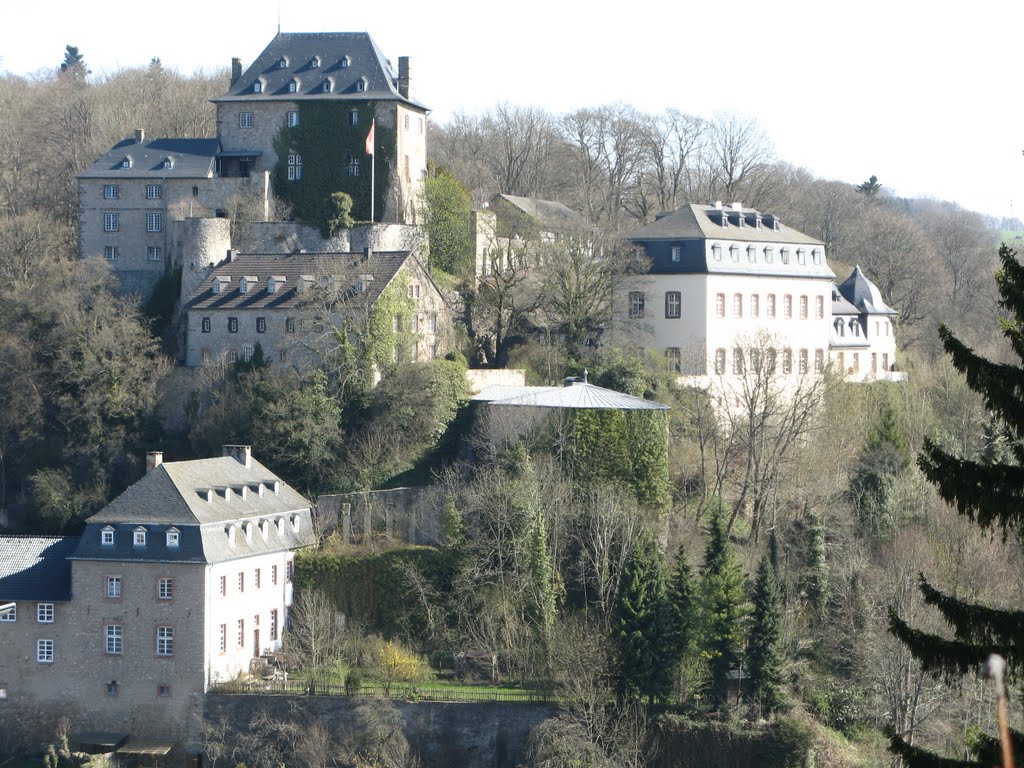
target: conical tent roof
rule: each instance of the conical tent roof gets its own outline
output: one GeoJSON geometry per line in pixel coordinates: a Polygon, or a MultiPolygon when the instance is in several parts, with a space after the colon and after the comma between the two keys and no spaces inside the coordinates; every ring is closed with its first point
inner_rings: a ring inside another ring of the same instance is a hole
{"type": "Polygon", "coordinates": [[[899,313],[887,305],[883,299],[880,291],[864,274],[858,264],[849,277],[838,287],[841,294],[861,312],[870,314],[895,315],[899,313]]]}
{"type": "Polygon", "coordinates": [[[545,387],[533,386],[512,387],[508,386],[488,387],[472,398],[473,400],[484,401],[496,406],[585,409],[644,410],[668,410],[669,406],[609,389],[593,385],[585,381],[567,380],[566,385],[545,387]]]}

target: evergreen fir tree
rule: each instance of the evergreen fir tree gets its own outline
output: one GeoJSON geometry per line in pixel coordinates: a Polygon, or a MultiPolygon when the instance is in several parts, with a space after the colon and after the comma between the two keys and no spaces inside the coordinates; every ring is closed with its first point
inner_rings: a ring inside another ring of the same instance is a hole
{"type": "Polygon", "coordinates": [[[829,597],[829,567],[827,561],[826,543],[824,528],[821,519],[818,515],[811,515],[808,531],[808,568],[805,578],[805,590],[810,607],[815,619],[820,620],[825,618],[829,597]]]}
{"type": "Polygon", "coordinates": [[[665,650],[664,659],[670,670],[677,676],[680,669],[692,655],[695,646],[696,618],[696,598],[693,574],[686,558],[685,544],[680,544],[668,586],[665,609],[665,650]]]}
{"type": "MultiPolygon", "coordinates": [[[[1008,440],[1006,457],[1001,461],[951,455],[933,440],[926,440],[917,463],[942,498],[985,531],[999,527],[1004,534],[1024,535],[1024,416],[1024,365],[992,362],[974,353],[943,325],[938,333],[954,367],[965,375],[969,387],[983,395],[987,408],[1001,420],[1008,440]]],[[[942,593],[922,577],[920,586],[925,602],[937,608],[952,630],[952,639],[915,629],[890,610],[890,628],[928,672],[954,677],[973,672],[989,653],[998,652],[1008,661],[1010,678],[1020,674],[1024,651],[1024,611],[996,609],[970,602],[942,593]]],[[[1024,269],[1013,250],[1004,245],[1000,249],[1001,269],[996,278],[1002,307],[1008,312],[1001,328],[1016,356],[1024,362],[1024,269]]],[[[943,759],[909,746],[895,733],[891,747],[909,766],[941,766],[943,759]]]]}
{"type": "Polygon", "coordinates": [[[665,632],[665,594],[664,563],[659,549],[651,536],[645,533],[638,539],[624,564],[619,593],[612,614],[612,635],[618,647],[619,664],[617,685],[619,694],[624,699],[646,698],[650,701],[664,697],[668,690],[669,676],[664,654],[665,632]]]}
{"type": "Polygon", "coordinates": [[[747,651],[748,671],[748,695],[760,704],[761,712],[766,716],[772,715],[785,705],[783,670],[784,657],[781,646],[782,634],[782,604],[776,576],[767,558],[762,558],[759,565],[752,596],[753,610],[747,651]]]}
{"type": "Polygon", "coordinates": [[[555,614],[555,593],[552,574],[553,570],[548,548],[546,529],[542,512],[538,509],[535,513],[530,533],[528,561],[529,594],[527,598],[527,614],[539,639],[546,645],[554,624],[555,614]]]}
{"type": "Polygon", "coordinates": [[[701,573],[700,592],[700,610],[702,629],[701,655],[707,660],[709,673],[708,696],[714,706],[723,707],[727,702],[730,671],[738,667],[742,657],[746,608],[744,577],[734,558],[720,511],[716,510],[713,515],[701,573]]]}

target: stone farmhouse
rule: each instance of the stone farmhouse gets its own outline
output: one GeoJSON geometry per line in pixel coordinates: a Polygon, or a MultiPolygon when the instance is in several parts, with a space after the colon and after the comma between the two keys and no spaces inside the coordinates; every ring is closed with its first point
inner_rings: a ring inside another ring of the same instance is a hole
{"type": "Polygon", "coordinates": [[[195,368],[213,363],[249,361],[259,346],[265,361],[277,366],[307,367],[327,345],[337,344],[334,334],[346,320],[354,328],[364,328],[384,291],[398,292],[405,297],[409,311],[385,319],[395,333],[393,360],[425,361],[443,356],[448,350],[452,326],[447,301],[417,257],[409,251],[374,252],[369,247],[360,253],[231,253],[224,262],[210,270],[185,307],[185,365],[195,368]]]}
{"type": "Polygon", "coordinates": [[[650,270],[627,281],[615,298],[613,332],[626,342],[663,355],[670,369],[699,381],[717,377],[737,377],[762,367],[793,379],[822,373],[830,363],[849,380],[901,380],[905,374],[897,373],[892,318],[897,313],[886,305],[879,292],[858,267],[840,286],[826,260],[824,243],[784,225],[778,217],[734,204],[708,205],[689,204],[657,216],[655,221],[627,235],[640,257],[650,259],[650,270]]]}
{"type": "Polygon", "coordinates": [[[143,742],[150,754],[193,752],[205,692],[211,684],[249,670],[253,658],[279,649],[292,594],[293,552],[315,543],[310,503],[252,457],[249,446],[225,446],[223,458],[163,463],[161,453],[147,454],[147,474],[87,521],[82,535],[73,537],[0,537],[0,641],[6,650],[0,657],[0,729],[13,740],[32,744],[52,737],[57,717],[71,720],[73,740],[80,748],[130,753],[143,742]]]}
{"type": "MultiPolygon", "coordinates": [[[[114,147],[79,176],[80,256],[107,258],[124,291],[147,295],[167,268],[187,264],[194,256],[178,247],[181,227],[190,219],[223,216],[239,199],[262,200],[268,212],[271,192],[282,193],[284,185],[298,189],[316,175],[324,158],[335,156],[339,143],[351,147],[342,172],[331,177],[332,191],[350,192],[355,200],[369,201],[371,160],[376,159],[377,190],[388,189],[384,202],[374,211],[373,222],[413,223],[426,163],[426,108],[410,97],[410,60],[400,57],[397,74],[367,33],[279,33],[247,69],[234,58],[228,92],[216,99],[217,133],[215,139],[146,139],[143,129],[114,147]],[[332,122],[330,131],[301,133],[304,121],[324,121],[327,109],[332,122]],[[373,159],[364,149],[374,123],[373,159]]],[[[368,204],[352,212],[357,219],[371,220],[368,204]]]]}

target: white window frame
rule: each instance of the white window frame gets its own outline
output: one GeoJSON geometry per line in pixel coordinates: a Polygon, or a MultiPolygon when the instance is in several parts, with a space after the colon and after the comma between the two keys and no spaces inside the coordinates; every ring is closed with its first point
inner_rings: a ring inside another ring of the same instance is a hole
{"type": "Polygon", "coordinates": [[[247,363],[251,361],[255,350],[254,345],[250,344],[243,344],[241,347],[241,357],[243,361],[247,363]]]}
{"type": "Polygon", "coordinates": [[[349,113],[349,126],[355,126],[359,124],[359,113],[357,109],[351,109],[349,113]]]}
{"type": "Polygon", "coordinates": [[[239,112],[239,128],[254,128],[254,112],[239,112]]]}
{"type": "Polygon", "coordinates": [[[151,246],[147,246],[147,260],[151,262],[157,262],[162,261],[162,252],[159,246],[149,245],[151,246]]]}
{"type": "Polygon", "coordinates": [[[113,528],[109,527],[106,527],[101,530],[101,545],[106,546],[112,546],[115,542],[115,532],[113,528]]]}
{"type": "Polygon", "coordinates": [[[643,319],[645,311],[645,295],[643,291],[630,291],[628,298],[628,315],[630,319],[643,319]]]}
{"type": "Polygon", "coordinates": [[[48,624],[54,622],[54,603],[41,602],[37,604],[37,623],[48,624]]]}
{"type": "Polygon", "coordinates": [[[166,533],[166,546],[171,548],[178,547],[180,543],[180,532],[176,530],[168,530],[166,533]]]}
{"type": "Polygon", "coordinates": [[[51,639],[37,639],[36,660],[39,663],[53,663],[55,655],[54,650],[54,641],[51,639]]]}
{"type": "Polygon", "coordinates": [[[172,657],[174,654],[174,626],[158,626],[156,637],[156,655],[160,657],[172,657]]]}
{"type": "Polygon", "coordinates": [[[146,233],[158,233],[162,231],[162,214],[158,212],[148,212],[146,215],[146,233]]]}
{"type": "Polygon", "coordinates": [[[155,199],[162,199],[162,185],[158,184],[148,184],[146,187],[146,199],[154,200],[155,199]]]}
{"type": "Polygon", "coordinates": [[[293,110],[287,112],[287,117],[286,119],[287,127],[297,127],[300,123],[299,112],[293,110]]]}
{"type": "Polygon", "coordinates": [[[300,154],[296,153],[288,153],[288,166],[287,177],[289,181],[294,181],[301,180],[302,176],[302,159],[300,154]]]}
{"type": "Polygon", "coordinates": [[[665,317],[668,319],[677,319],[681,318],[681,291],[666,291],[665,317]]]}
{"type": "Polygon", "coordinates": [[[103,186],[103,199],[119,199],[119,184],[108,184],[103,186]]]}
{"type": "Polygon", "coordinates": [[[679,347],[671,347],[666,349],[666,359],[669,372],[674,373],[681,373],[681,351],[679,347]]]}
{"type": "Polygon", "coordinates": [[[119,624],[108,624],[105,628],[105,653],[109,655],[123,655],[123,625],[119,624]]]}
{"type": "Polygon", "coordinates": [[[147,536],[147,532],[144,530],[133,530],[133,546],[141,547],[142,546],[146,546],[147,536]]]}
{"type": "Polygon", "coordinates": [[[158,580],[158,599],[163,600],[169,600],[173,599],[173,579],[170,577],[160,577],[158,580]]]}
{"type": "Polygon", "coordinates": [[[9,610],[2,613],[0,613],[0,622],[13,623],[17,621],[17,604],[15,603],[9,610]]]}
{"type": "Polygon", "coordinates": [[[104,247],[104,255],[106,260],[111,261],[116,261],[119,257],[119,247],[117,246],[108,245],[104,247]]]}
{"type": "Polygon", "coordinates": [[[116,212],[106,212],[103,216],[103,227],[105,232],[115,232],[119,231],[119,214],[116,212]]]}
{"type": "Polygon", "coordinates": [[[238,317],[228,317],[228,333],[238,333],[238,317]]]}
{"type": "Polygon", "coordinates": [[[106,578],[106,597],[112,599],[120,599],[122,595],[122,577],[119,575],[108,575],[106,578]]]}
{"type": "Polygon", "coordinates": [[[266,317],[256,317],[256,331],[259,335],[266,332],[266,317]]]}
{"type": "Polygon", "coordinates": [[[350,156],[348,161],[347,172],[349,176],[357,177],[360,176],[360,158],[354,156],[350,156]]]}

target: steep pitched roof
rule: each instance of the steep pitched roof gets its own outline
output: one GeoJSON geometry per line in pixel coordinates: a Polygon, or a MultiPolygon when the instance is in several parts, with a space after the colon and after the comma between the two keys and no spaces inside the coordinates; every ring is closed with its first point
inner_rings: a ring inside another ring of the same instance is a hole
{"type": "Polygon", "coordinates": [[[309,501],[253,458],[247,466],[235,458],[226,457],[163,463],[148,473],[86,522],[86,528],[74,553],[73,558],[136,561],[212,562],[309,545],[313,541],[309,501]],[[133,533],[142,528],[147,534],[145,546],[135,546],[133,533]],[[101,533],[104,528],[114,529],[113,544],[103,546],[101,533]],[[179,532],[178,546],[168,546],[166,532],[173,528],[179,532]],[[266,523],[266,537],[259,532],[259,523],[266,523]],[[244,532],[245,524],[251,525],[249,537],[244,532]],[[233,540],[228,533],[233,526],[236,531],[233,540]]]}
{"type": "Polygon", "coordinates": [[[20,600],[45,601],[63,601],[71,598],[71,576],[69,558],[78,544],[79,536],[0,536],[0,602],[20,600]]]}
{"type": "Polygon", "coordinates": [[[626,239],[633,241],[660,240],[709,239],[788,244],[802,244],[824,246],[823,242],[778,222],[778,229],[774,228],[775,217],[749,208],[738,209],[690,203],[671,211],[658,214],[654,221],[626,235],[626,239]],[[721,223],[724,213],[729,223],[726,227],[721,223]],[[756,224],[759,217],[763,220],[760,229],[756,224]],[[743,225],[738,224],[742,217],[743,225]]]}
{"type": "Polygon", "coordinates": [[[212,101],[217,102],[262,100],[381,100],[400,101],[424,110],[423,105],[402,96],[398,91],[397,78],[390,64],[367,32],[338,33],[279,33],[242,74],[225,95],[212,101]],[[330,92],[323,92],[323,84],[329,77],[334,82],[330,92]],[[299,83],[296,92],[290,92],[287,87],[293,79],[299,83]],[[365,90],[358,91],[356,82],[365,77],[365,90]],[[262,80],[261,92],[254,92],[253,84],[262,80]]]}
{"type": "Polygon", "coordinates": [[[883,299],[879,290],[864,274],[858,264],[851,274],[838,288],[843,297],[857,308],[859,312],[870,314],[885,315],[898,315],[897,311],[888,306],[883,299]]]}
{"type": "Polygon", "coordinates": [[[214,172],[215,158],[220,146],[218,139],[159,138],[140,143],[131,137],[120,142],[80,174],[78,178],[211,178],[214,172]],[[125,158],[130,158],[130,167],[124,167],[125,158]],[[171,159],[171,167],[167,168],[164,161],[171,159]]]}
{"type": "Polygon", "coordinates": [[[843,296],[839,289],[838,285],[833,283],[831,292],[832,298],[832,316],[841,315],[847,316],[860,314],[859,310],[843,296]]]}
{"type": "Polygon", "coordinates": [[[577,229],[589,228],[590,224],[582,214],[566,206],[560,202],[505,194],[499,194],[491,198],[490,204],[495,210],[500,210],[499,206],[503,204],[511,206],[524,215],[534,220],[540,228],[556,232],[577,229]]]}
{"type": "Polygon", "coordinates": [[[351,282],[352,289],[360,277],[368,276],[373,279],[363,281],[360,299],[372,304],[404,265],[415,258],[410,251],[372,252],[369,258],[360,252],[281,254],[239,254],[216,267],[196,291],[189,304],[189,309],[227,310],[232,309],[281,309],[298,305],[305,298],[298,291],[300,277],[311,277],[317,281],[326,276],[334,276],[351,282]],[[240,279],[247,276],[255,276],[259,281],[255,289],[243,294],[240,289],[240,279]],[[273,293],[267,291],[267,280],[269,276],[285,277],[285,283],[273,293]],[[214,280],[229,279],[229,288],[219,293],[213,293],[214,280]]]}

